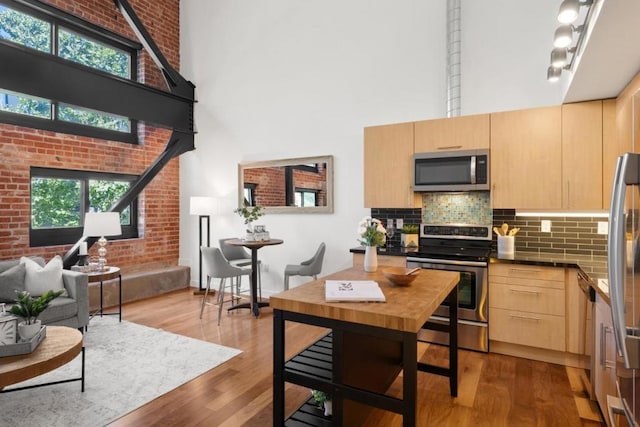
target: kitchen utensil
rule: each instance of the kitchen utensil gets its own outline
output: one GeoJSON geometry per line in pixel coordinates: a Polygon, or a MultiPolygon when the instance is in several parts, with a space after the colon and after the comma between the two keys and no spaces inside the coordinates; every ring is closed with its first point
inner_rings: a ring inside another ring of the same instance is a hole
{"type": "Polygon", "coordinates": [[[502,235],[502,231],[496,227],[493,227],[493,231],[499,236],[501,236],[502,235]]]}
{"type": "Polygon", "coordinates": [[[501,227],[503,237],[504,236],[506,236],[508,231],[509,226],[508,225],[507,223],[503,223],[501,227]]]}
{"type": "Polygon", "coordinates": [[[406,273],[408,275],[415,274],[419,272],[421,268],[419,267],[417,267],[411,270],[406,273]]]}
{"type": "Polygon", "coordinates": [[[512,228],[509,232],[509,236],[514,236],[519,232],[520,228],[516,227],[512,228]]]}

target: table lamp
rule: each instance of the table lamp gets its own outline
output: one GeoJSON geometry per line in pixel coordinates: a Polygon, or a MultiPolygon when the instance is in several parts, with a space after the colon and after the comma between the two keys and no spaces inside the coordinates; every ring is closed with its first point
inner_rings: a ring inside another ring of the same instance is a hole
{"type": "Polygon", "coordinates": [[[214,212],[215,206],[214,198],[210,197],[194,197],[196,196],[190,198],[190,215],[199,215],[199,244],[198,248],[199,254],[199,292],[204,292],[203,282],[202,259],[202,253],[200,248],[203,246],[203,219],[206,223],[206,235],[207,247],[210,247],[210,215],[214,212]]]}
{"type": "Polygon", "coordinates": [[[120,222],[120,212],[88,212],[85,216],[83,237],[99,237],[98,242],[99,247],[98,252],[99,257],[98,261],[100,270],[103,272],[107,263],[106,257],[107,251],[106,247],[107,241],[105,236],[117,236],[122,234],[120,222]]]}

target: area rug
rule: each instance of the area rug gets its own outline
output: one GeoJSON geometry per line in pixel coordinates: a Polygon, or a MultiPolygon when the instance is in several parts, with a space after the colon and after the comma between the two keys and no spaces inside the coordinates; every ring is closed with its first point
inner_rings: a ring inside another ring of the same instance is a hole
{"type": "MultiPolygon", "coordinates": [[[[85,353],[85,392],[80,392],[80,381],[0,394],[0,425],[33,427],[48,426],[103,426],[165,393],[170,391],[241,353],[239,350],[162,331],[109,317],[93,318],[84,337],[85,353]]],[[[81,361],[79,357],[64,366],[39,377],[13,386],[20,386],[80,377],[81,361]]]]}

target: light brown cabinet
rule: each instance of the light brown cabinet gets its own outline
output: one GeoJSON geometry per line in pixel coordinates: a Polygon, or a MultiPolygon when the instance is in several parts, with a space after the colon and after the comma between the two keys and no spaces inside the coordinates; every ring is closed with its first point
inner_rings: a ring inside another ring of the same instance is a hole
{"type": "Polygon", "coordinates": [[[547,107],[496,113],[491,114],[491,197],[493,208],[548,209],[560,209],[562,205],[561,183],[562,179],[562,111],[560,106],[547,107]]]}
{"type": "Polygon", "coordinates": [[[415,138],[414,147],[416,153],[425,152],[447,151],[481,149],[488,149],[490,146],[490,114],[481,114],[449,118],[419,121],[414,123],[415,129],[415,138]]]}
{"type": "Polygon", "coordinates": [[[502,264],[492,264],[489,269],[489,302],[490,340],[564,352],[566,348],[565,305],[565,272],[563,268],[502,264]]]}
{"type": "Polygon", "coordinates": [[[369,127],[364,128],[364,207],[395,208],[412,208],[421,206],[421,198],[419,193],[414,193],[411,184],[414,147],[414,129],[413,122],[369,127]]]}
{"type": "Polygon", "coordinates": [[[603,107],[601,99],[596,101],[567,104],[562,105],[562,186],[560,190],[562,194],[562,208],[575,210],[584,209],[602,209],[603,203],[603,179],[602,175],[603,163],[603,107]]]}
{"type": "Polygon", "coordinates": [[[608,210],[610,207],[611,193],[617,157],[627,152],[631,151],[631,144],[630,142],[618,137],[617,101],[614,99],[603,100],[602,110],[603,120],[603,133],[602,137],[603,157],[602,173],[603,179],[602,184],[603,198],[603,209],[608,210]]]}

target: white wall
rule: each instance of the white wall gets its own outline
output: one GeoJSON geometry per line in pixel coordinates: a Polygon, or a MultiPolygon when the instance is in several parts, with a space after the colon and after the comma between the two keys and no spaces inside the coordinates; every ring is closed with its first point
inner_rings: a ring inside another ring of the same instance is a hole
{"type": "MultiPolygon", "coordinates": [[[[285,244],[261,249],[260,256],[269,271],[263,275],[263,289],[274,292],[281,290],[285,264],[298,262],[312,255],[321,240],[328,244],[323,273],[337,271],[352,264],[348,249],[357,245],[356,224],[369,211],[363,207],[363,126],[441,117],[446,114],[446,2],[442,0],[363,0],[308,2],[293,0],[191,0],[181,2],[181,72],[196,85],[196,150],[181,156],[181,264],[191,265],[194,284],[198,278],[197,218],[189,216],[189,196],[212,196],[221,198],[219,214],[212,218],[212,245],[221,237],[239,236],[244,228],[241,220],[232,212],[237,203],[237,163],[247,161],[325,155],[334,155],[335,209],[333,214],[308,215],[268,215],[261,219],[273,237],[283,238],[285,244]]],[[[463,77],[462,114],[560,103],[559,89],[549,87],[545,76],[558,1],[463,1],[463,77]],[[518,12],[518,26],[494,17],[506,7],[509,12],[518,12]],[[508,37],[511,31],[524,23],[528,22],[513,41],[508,37]]],[[[291,279],[294,286],[304,280],[291,279]]]]}

